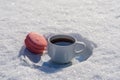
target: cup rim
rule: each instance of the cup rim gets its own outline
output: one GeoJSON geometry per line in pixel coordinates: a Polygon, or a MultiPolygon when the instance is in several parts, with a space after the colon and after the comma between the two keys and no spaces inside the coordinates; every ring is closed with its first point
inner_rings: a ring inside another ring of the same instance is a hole
{"type": "Polygon", "coordinates": [[[48,38],[48,42],[53,45],[56,46],[62,47],[66,47],[74,45],[76,42],[77,41],[76,38],[75,38],[72,36],[65,34],[55,34],[57,35],[53,35],[48,38]],[[57,45],[51,42],[51,38],[57,37],[58,36],[69,37],[68,39],[72,40],[71,39],[74,41],[72,44],[65,46],[60,45],[62,46],[58,45],[57,45]]]}

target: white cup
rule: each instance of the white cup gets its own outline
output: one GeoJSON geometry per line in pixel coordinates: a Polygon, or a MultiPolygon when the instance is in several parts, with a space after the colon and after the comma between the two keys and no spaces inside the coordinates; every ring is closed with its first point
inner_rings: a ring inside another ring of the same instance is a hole
{"type": "Polygon", "coordinates": [[[68,63],[76,56],[79,54],[80,54],[85,50],[86,46],[84,42],[80,42],[76,40],[77,39],[73,37],[68,35],[55,35],[48,38],[48,54],[53,62],[61,64],[68,63]],[[80,47],[79,51],[78,49],[78,46],[83,46],[81,47],[83,48],[80,47]]]}

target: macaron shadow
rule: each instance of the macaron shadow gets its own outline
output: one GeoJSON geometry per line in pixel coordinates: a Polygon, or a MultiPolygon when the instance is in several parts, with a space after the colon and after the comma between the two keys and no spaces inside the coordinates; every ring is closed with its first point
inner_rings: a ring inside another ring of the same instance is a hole
{"type": "Polygon", "coordinates": [[[21,56],[25,58],[26,56],[31,62],[35,63],[38,63],[41,59],[41,54],[37,54],[37,55],[31,52],[24,46],[22,46],[20,52],[19,50],[19,54],[18,57],[22,57],[21,56]]]}

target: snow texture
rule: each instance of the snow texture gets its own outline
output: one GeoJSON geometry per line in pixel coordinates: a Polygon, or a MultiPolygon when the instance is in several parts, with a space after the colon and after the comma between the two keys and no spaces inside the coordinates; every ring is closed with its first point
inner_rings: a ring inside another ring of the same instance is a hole
{"type": "Polygon", "coordinates": [[[120,80],[120,24],[120,0],[0,0],[0,80],[120,80]],[[40,34],[44,34],[46,38],[50,36],[50,34],[66,34],[66,33],[77,38],[78,41],[86,42],[85,43],[87,46],[85,51],[80,55],[74,58],[71,63],[63,65],[60,65],[52,63],[47,53],[41,56],[42,55],[34,55],[27,50],[24,45],[24,40],[27,34],[32,31],[37,32],[40,34]]]}

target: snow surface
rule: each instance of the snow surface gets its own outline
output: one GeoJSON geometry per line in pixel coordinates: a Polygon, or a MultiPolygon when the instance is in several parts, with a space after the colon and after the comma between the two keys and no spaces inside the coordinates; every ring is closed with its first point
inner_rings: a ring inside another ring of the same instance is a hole
{"type": "Polygon", "coordinates": [[[120,0],[0,0],[0,80],[120,80],[120,24],[120,0]],[[52,33],[56,34],[61,33],[71,33],[70,35],[75,37],[79,40],[85,42],[87,46],[86,51],[72,60],[72,63],[63,65],[53,64],[48,56],[47,53],[42,56],[38,55],[34,55],[29,52],[24,46],[24,40],[26,35],[32,31],[34,31],[43,34],[47,37],[52,33]]]}

